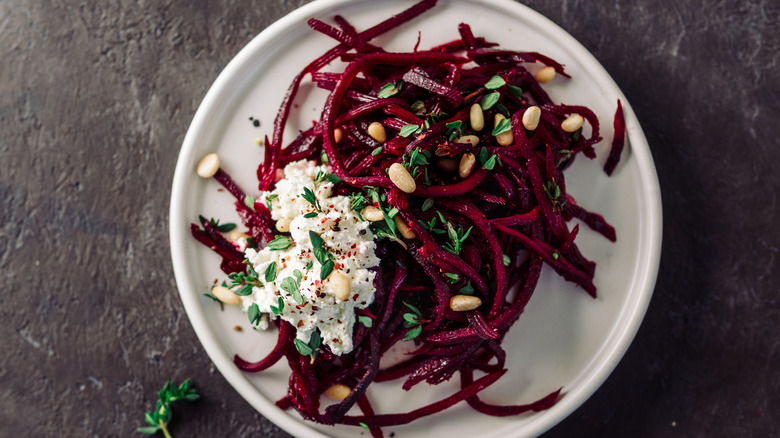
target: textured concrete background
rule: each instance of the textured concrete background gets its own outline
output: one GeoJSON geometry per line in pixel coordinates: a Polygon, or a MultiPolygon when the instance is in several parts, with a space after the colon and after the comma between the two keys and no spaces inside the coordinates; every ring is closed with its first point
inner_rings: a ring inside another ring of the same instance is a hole
{"type": "MultiPolygon", "coordinates": [[[[0,436],[133,436],[164,380],[192,377],[204,399],[175,411],[174,436],[287,436],[245,403],[215,370],[197,340],[175,292],[167,236],[170,181],[183,136],[204,93],[230,58],[260,30],[306,1],[170,1],[60,1],[0,0],[0,352],[0,436]]],[[[780,436],[780,271],[778,222],[780,85],[780,6],[777,1],[628,0],[554,2],[535,0],[526,2],[564,27],[596,55],[627,95],[647,133],[661,180],[665,223],[661,271],[653,301],[636,340],[612,376],[583,407],[546,435],[550,437],[586,436],[615,437],[780,436]]]]}

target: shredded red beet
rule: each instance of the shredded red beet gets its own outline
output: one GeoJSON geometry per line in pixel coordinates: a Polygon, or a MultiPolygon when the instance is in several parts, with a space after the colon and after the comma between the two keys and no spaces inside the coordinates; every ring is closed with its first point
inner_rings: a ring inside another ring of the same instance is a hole
{"type": "MultiPolygon", "coordinates": [[[[327,424],[362,425],[375,437],[382,436],[382,427],[404,424],[441,411],[463,400],[486,415],[505,416],[547,409],[561,397],[561,389],[550,388],[550,395],[524,405],[500,406],[486,402],[477,395],[506,373],[502,340],[523,311],[536,286],[544,263],[595,298],[594,263],[586,259],[575,242],[580,227],[569,228],[568,221],[575,217],[614,242],[615,231],[602,216],[579,207],[566,189],[563,171],[579,153],[594,158],[594,144],[600,140],[597,116],[586,107],[555,104],[526,68],[535,63],[550,66],[567,78],[563,65],[539,53],[493,48],[497,45],[474,35],[467,24],[457,26],[462,38],[429,49],[393,54],[368,42],[433,7],[436,0],[426,0],[360,34],[342,16],[335,17],[336,27],[312,18],[310,27],[340,43],[310,64],[295,77],[278,112],[271,142],[266,139],[265,160],[257,169],[260,191],[273,189],[277,171],[290,162],[308,158],[330,166],[337,179],[335,194],[373,193],[382,198],[384,214],[398,215],[415,235],[410,239],[383,221],[373,223],[378,254],[384,261],[376,270],[374,303],[358,315],[372,319],[371,327],[355,324],[353,352],[337,357],[324,345],[312,361],[294,347],[295,328],[280,320],[277,346],[262,360],[253,364],[235,356],[236,366],[249,373],[263,370],[285,357],[291,369],[288,394],[276,405],[298,410],[304,418],[327,424]],[[365,391],[372,382],[404,379],[404,390],[420,383],[437,384],[448,380],[459,373],[462,388],[446,398],[407,413],[375,413],[365,391]],[[319,121],[284,146],[282,134],[299,87],[308,74],[315,85],[330,92],[319,121]],[[380,370],[380,357],[406,337],[413,338],[417,348],[405,361],[380,370]],[[402,192],[388,176],[387,168],[400,162],[414,177],[417,188],[411,193],[402,192]],[[320,411],[320,395],[337,382],[349,386],[351,394],[320,411]],[[579,113],[590,126],[590,137],[562,131],[561,120],[579,113]],[[465,312],[450,308],[450,299],[457,294],[479,297],[479,305],[465,312]],[[529,131],[522,122],[524,112],[532,105],[542,109],[538,126],[529,131]],[[475,103],[481,107],[486,125],[478,131],[470,124],[470,110],[475,103]],[[500,114],[505,120],[497,125],[513,137],[510,143],[501,145],[493,134],[495,119],[500,114]],[[366,132],[373,121],[384,124],[387,140],[381,144],[366,132]],[[338,58],[348,64],[342,73],[325,72],[320,69],[338,58]],[[473,156],[475,165],[459,174],[458,165],[467,153],[473,156]],[[408,324],[409,309],[419,310],[417,324],[408,324]],[[355,404],[363,411],[361,416],[346,415],[355,404]],[[517,287],[518,294],[508,294],[509,287],[517,287]],[[486,375],[474,380],[475,370],[486,375]]],[[[256,249],[263,247],[278,234],[266,205],[251,201],[222,169],[214,176],[237,200],[237,208],[256,249]]],[[[244,255],[209,222],[191,226],[193,236],[223,257],[222,269],[228,273],[245,273],[244,255]]],[[[619,160],[626,130],[619,100],[614,138],[605,170],[610,175],[619,160]]]]}
{"type": "Polygon", "coordinates": [[[617,110],[614,117],[614,135],[609,154],[604,166],[604,170],[606,174],[611,176],[615,169],[620,159],[621,154],[624,147],[625,132],[626,130],[623,110],[621,101],[618,98],[617,105],[617,110]]]}

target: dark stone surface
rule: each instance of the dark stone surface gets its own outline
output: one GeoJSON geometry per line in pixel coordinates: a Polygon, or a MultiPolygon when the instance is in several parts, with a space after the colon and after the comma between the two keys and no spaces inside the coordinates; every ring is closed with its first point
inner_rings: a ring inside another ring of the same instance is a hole
{"type": "MultiPolygon", "coordinates": [[[[246,404],[214,369],[195,336],[175,291],[167,235],[170,181],[182,138],[203,95],[229,59],[261,29],[305,1],[224,2],[143,1],[133,2],[0,0],[0,285],[0,436],[132,436],[164,380],[192,377],[204,398],[178,413],[172,432],[179,436],[287,436],[246,404]]],[[[614,373],[585,405],[546,435],[550,437],[780,436],[780,338],[778,197],[780,93],[780,4],[776,1],[688,1],[652,0],[599,2],[534,0],[527,3],[563,26],[595,54],[627,95],[644,127],[655,158],[663,193],[664,235],[661,270],[653,300],[636,340],[614,373]]]]}

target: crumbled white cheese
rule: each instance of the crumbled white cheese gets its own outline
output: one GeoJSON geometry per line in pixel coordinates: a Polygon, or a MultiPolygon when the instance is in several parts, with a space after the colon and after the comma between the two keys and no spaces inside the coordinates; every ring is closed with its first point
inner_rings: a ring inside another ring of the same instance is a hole
{"type": "Polygon", "coordinates": [[[274,281],[265,283],[263,287],[254,287],[251,295],[242,298],[244,311],[256,302],[260,311],[269,314],[271,318],[280,317],[297,328],[297,338],[308,343],[313,332],[319,329],[323,344],[328,345],[334,354],[339,355],[350,352],[353,348],[352,337],[356,308],[362,309],[368,307],[374,299],[374,271],[369,269],[378,266],[379,260],[375,254],[374,236],[367,221],[362,220],[350,208],[350,199],[345,196],[330,197],[333,184],[326,179],[316,182],[317,175],[330,173],[326,166],[317,166],[311,161],[299,161],[285,166],[285,178],[277,182],[275,190],[261,194],[257,200],[264,203],[270,201],[272,218],[277,221],[281,219],[290,220],[290,233],[294,244],[287,249],[274,251],[266,247],[259,251],[250,248],[245,251],[245,256],[258,274],[261,281],[265,281],[264,273],[271,263],[276,263],[277,274],[274,281]],[[320,280],[321,264],[315,257],[309,231],[319,234],[327,251],[334,256],[335,268],[350,278],[350,296],[343,301],[336,298],[330,286],[330,279],[320,280]],[[291,294],[281,288],[282,282],[289,277],[296,279],[296,271],[301,275],[299,290],[304,302],[300,305],[291,294]],[[316,211],[315,207],[302,196],[306,187],[316,195],[322,211],[311,217],[303,216],[316,211]],[[279,296],[283,300],[284,308],[280,315],[273,314],[271,306],[278,307],[279,296]]]}

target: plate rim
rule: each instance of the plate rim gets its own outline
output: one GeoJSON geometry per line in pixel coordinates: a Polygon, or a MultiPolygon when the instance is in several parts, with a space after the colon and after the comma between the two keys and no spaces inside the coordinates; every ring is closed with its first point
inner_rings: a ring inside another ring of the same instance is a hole
{"type": "MultiPolygon", "coordinates": [[[[585,69],[603,90],[608,90],[622,101],[631,153],[636,156],[639,182],[638,188],[644,191],[646,212],[638,215],[639,222],[647,221],[644,232],[639,240],[639,260],[647,261],[646,267],[631,284],[636,284],[638,300],[627,302],[624,310],[619,313],[630,323],[617,327],[616,342],[604,347],[605,351],[582,370],[597,366],[597,370],[588,374],[586,379],[552,408],[559,413],[550,421],[530,421],[523,432],[538,435],[552,428],[588,400],[610,375],[631,344],[643,320],[652,297],[660,263],[662,236],[662,215],[660,186],[648,143],[632,107],[612,77],[591,53],[577,40],[553,21],[527,6],[510,0],[454,0],[457,2],[486,4],[497,10],[508,10],[517,15],[528,17],[528,22],[540,28],[585,69]]],[[[171,190],[169,229],[172,262],[178,291],[188,317],[199,340],[212,362],[230,384],[256,411],[293,436],[329,437],[300,420],[278,409],[273,402],[256,390],[245,374],[236,368],[214,334],[209,330],[204,311],[195,294],[184,292],[198,290],[188,275],[182,242],[190,235],[181,224],[188,222],[183,218],[184,204],[183,187],[192,169],[192,155],[211,108],[219,103],[220,96],[231,86],[238,71],[258,51],[290,27],[298,25],[312,16],[319,16],[331,9],[355,3],[369,3],[381,0],[315,0],[290,12],[261,31],[235,55],[218,76],[199,105],[185,135],[177,160],[171,190]]],[[[440,0],[450,4],[453,0],[440,0]]]]}

